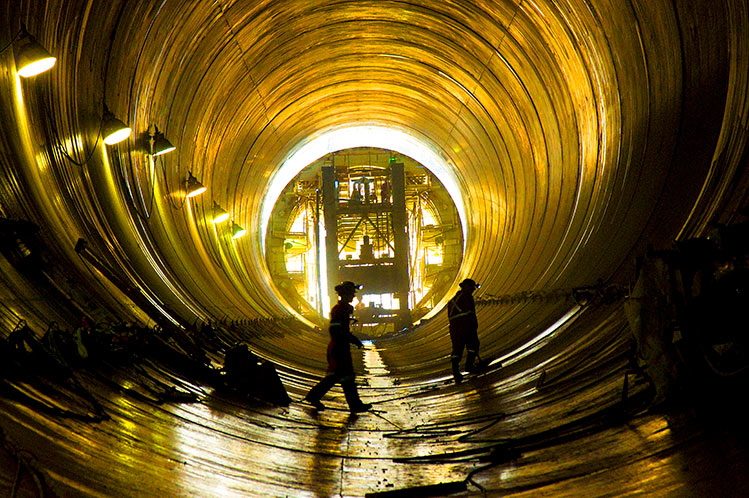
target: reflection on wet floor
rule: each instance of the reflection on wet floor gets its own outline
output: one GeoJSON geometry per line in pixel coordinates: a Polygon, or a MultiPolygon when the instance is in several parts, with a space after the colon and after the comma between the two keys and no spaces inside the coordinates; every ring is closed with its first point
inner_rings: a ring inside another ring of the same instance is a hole
{"type": "Polygon", "coordinates": [[[364,370],[364,378],[368,379],[369,387],[375,389],[384,388],[386,389],[394,386],[394,380],[382,359],[381,355],[375,344],[370,341],[363,341],[362,355],[362,359],[364,370]]]}
{"type": "MultiPolygon", "coordinates": [[[[399,352],[387,343],[367,343],[361,352],[359,367],[362,399],[374,403],[373,412],[350,416],[340,387],[331,390],[329,409],[319,412],[297,400],[285,408],[214,389],[155,364],[121,367],[114,378],[128,390],[117,390],[96,371],[76,372],[80,386],[93,395],[109,419],[98,421],[73,418],[43,410],[6,391],[0,402],[3,437],[16,454],[30,455],[16,485],[30,496],[43,487],[55,495],[144,496],[359,496],[411,489],[412,496],[426,487],[436,494],[592,496],[630,494],[685,496],[736,495],[748,492],[746,433],[736,429],[736,419],[699,403],[659,412],[647,410],[647,383],[632,377],[626,400],[621,399],[628,341],[621,321],[609,321],[596,330],[577,329],[572,319],[562,333],[546,335],[543,345],[457,385],[450,380],[447,363],[424,367],[426,382],[406,382],[389,363],[399,352]],[[196,402],[157,401],[143,388],[149,378],[173,383],[195,396],[196,402]],[[32,467],[43,482],[34,482],[32,467]]],[[[279,369],[292,399],[299,400],[316,379],[279,369]]],[[[2,488],[9,491],[14,485],[17,463],[5,450],[2,488]]],[[[82,413],[91,412],[91,405],[71,390],[67,407],[82,413]]],[[[52,399],[53,389],[27,385],[24,389],[52,399]]]]}

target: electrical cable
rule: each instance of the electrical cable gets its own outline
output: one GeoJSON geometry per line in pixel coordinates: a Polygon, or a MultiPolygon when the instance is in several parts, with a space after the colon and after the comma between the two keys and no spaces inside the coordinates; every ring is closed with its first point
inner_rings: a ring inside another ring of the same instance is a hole
{"type": "MultiPolygon", "coordinates": [[[[5,396],[25,404],[30,408],[38,411],[44,413],[62,418],[67,418],[87,422],[98,423],[110,419],[105,413],[95,413],[94,415],[82,414],[63,408],[47,404],[33,397],[20,389],[11,383],[3,379],[0,383],[0,391],[5,396]]],[[[100,405],[99,406],[98,401],[94,407],[95,412],[99,412],[100,405]]]]}
{"type": "Polygon", "coordinates": [[[608,285],[599,283],[591,286],[584,286],[566,289],[542,290],[531,290],[499,296],[488,294],[475,298],[475,305],[480,306],[526,302],[549,302],[572,298],[576,304],[582,307],[592,304],[612,304],[617,301],[628,297],[629,291],[628,287],[616,285],[608,285]]]}
{"type": "MultiPolygon", "coordinates": [[[[135,175],[131,167],[129,176],[124,170],[118,154],[114,154],[111,159],[116,168],[121,173],[117,176],[124,184],[124,189],[128,195],[124,198],[137,217],[147,222],[150,218],[153,206],[154,194],[154,190],[152,186],[149,205],[148,207],[142,194],[142,190],[140,182],[140,177],[135,175]],[[134,196],[133,188],[127,179],[130,178],[134,179],[138,177],[137,183],[138,191],[141,193],[140,198],[143,212],[138,208],[135,194],[134,196]]],[[[132,166],[132,162],[129,164],[132,166]]]]}
{"type": "Polygon", "coordinates": [[[21,34],[20,30],[4,47],[0,48],[0,53],[4,52],[6,50],[13,45],[14,42],[18,40],[21,34]]]}
{"type": "MultiPolygon", "coordinates": [[[[155,179],[156,181],[155,174],[150,183],[150,198],[148,207],[146,209],[145,200],[141,194],[141,198],[144,210],[147,214],[146,215],[146,219],[149,220],[153,212],[153,205],[155,197],[155,179]]],[[[142,192],[140,181],[139,178],[138,183],[139,191],[142,192]]],[[[156,160],[152,160],[154,161],[154,168],[156,168],[156,160]]],[[[163,167],[163,161],[162,163],[162,169],[163,167]]]]}
{"type": "Polygon", "coordinates": [[[101,123],[99,129],[97,133],[97,137],[89,153],[82,162],[78,162],[70,156],[62,145],[58,140],[58,145],[63,154],[66,159],[72,163],[77,166],[82,167],[87,164],[95,152],[98,144],[101,137],[101,123]]]}
{"type": "Polygon", "coordinates": [[[38,492],[37,496],[44,496],[45,483],[41,474],[37,468],[38,464],[38,460],[34,454],[27,450],[19,449],[14,446],[7,438],[5,433],[2,427],[0,427],[0,440],[4,449],[17,458],[17,467],[12,487],[10,497],[16,497],[19,488],[21,473],[24,467],[28,470],[37,487],[38,492]]]}
{"type": "MultiPolygon", "coordinates": [[[[93,280],[99,284],[105,291],[115,302],[119,302],[120,298],[119,296],[115,296],[113,292],[105,285],[101,281],[100,276],[97,276],[93,271],[88,261],[87,261],[77,252],[79,258],[89,273],[93,278],[93,280]]],[[[99,274],[103,277],[108,280],[106,276],[99,274]]]]}
{"type": "Polygon", "coordinates": [[[87,164],[95,152],[101,137],[102,121],[100,120],[99,126],[94,144],[91,148],[89,152],[82,161],[76,160],[67,152],[60,135],[57,127],[54,123],[54,117],[49,106],[48,99],[42,98],[40,101],[40,106],[46,119],[44,122],[46,126],[48,134],[53,137],[54,141],[51,145],[52,150],[58,152],[66,159],[75,165],[81,167],[87,164]]]}
{"type": "MultiPolygon", "coordinates": [[[[168,181],[166,172],[166,168],[164,164],[162,158],[161,164],[161,168],[166,194],[165,196],[171,208],[175,210],[181,210],[184,206],[187,201],[187,196],[184,197],[181,203],[177,203],[173,201],[170,194],[170,190],[168,186],[168,181]]],[[[153,198],[151,202],[153,204],[153,198]]],[[[152,191],[154,190],[152,187],[152,191]]]]}
{"type": "Polygon", "coordinates": [[[18,489],[18,485],[20,484],[20,480],[21,472],[23,467],[23,463],[21,457],[17,453],[16,457],[17,461],[17,468],[12,487],[11,492],[11,497],[15,497],[17,493],[18,489]]]}

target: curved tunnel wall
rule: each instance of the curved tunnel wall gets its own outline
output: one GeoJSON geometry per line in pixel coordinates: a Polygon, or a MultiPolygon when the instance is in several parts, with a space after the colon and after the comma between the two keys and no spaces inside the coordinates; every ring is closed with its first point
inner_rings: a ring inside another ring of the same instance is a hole
{"type": "MultiPolygon", "coordinates": [[[[149,320],[76,256],[73,249],[79,236],[124,279],[184,321],[285,316],[286,311],[267,286],[268,277],[261,253],[259,215],[268,180],[298,146],[331,129],[366,124],[393,127],[438,147],[455,170],[468,214],[464,273],[481,282],[483,295],[506,295],[528,290],[566,289],[602,280],[625,282],[632,277],[633,259],[649,243],[664,247],[676,238],[702,235],[709,221],[730,222],[743,202],[747,111],[747,2],[498,1],[494,2],[377,1],[233,2],[141,2],[10,2],[3,6],[2,47],[11,41],[23,23],[59,60],[53,71],[23,82],[17,77],[10,47],[1,54],[2,116],[0,215],[38,223],[48,259],[67,269],[69,292],[86,295],[91,313],[149,320]],[[106,149],[97,134],[104,105],[133,128],[134,136],[126,142],[106,149]],[[251,234],[237,241],[206,220],[215,201],[251,234]],[[151,164],[145,152],[148,125],[156,125],[178,149],[151,164]],[[190,170],[209,188],[208,194],[186,201],[183,184],[190,170]]],[[[566,307],[525,305],[481,309],[482,345],[499,354],[525,340],[543,324],[551,324],[567,311],[566,307]]],[[[254,342],[254,348],[292,368],[320,370],[323,360],[299,352],[324,347],[327,338],[301,327],[297,337],[254,342]]],[[[444,321],[437,320],[394,345],[407,348],[391,361],[444,368],[444,321]]],[[[5,326],[10,330],[20,316],[44,329],[51,315],[44,301],[17,297],[31,294],[23,279],[5,264],[5,326]]],[[[61,324],[77,317],[55,311],[61,324]]]]}
{"type": "Polygon", "coordinates": [[[5,56],[6,111],[20,126],[6,129],[6,158],[17,158],[23,167],[7,162],[4,175],[20,188],[4,195],[4,215],[37,221],[67,259],[79,235],[157,301],[188,319],[279,316],[285,311],[263,282],[268,278],[260,253],[259,212],[268,179],[299,144],[335,127],[372,123],[396,128],[438,146],[455,169],[468,213],[465,272],[483,283],[485,294],[502,295],[528,290],[555,289],[607,280],[646,242],[666,243],[682,232],[697,234],[708,219],[696,216],[683,228],[698,199],[708,206],[722,197],[706,197],[707,192],[725,192],[715,168],[728,170],[741,159],[742,140],[733,130],[742,113],[725,109],[744,108],[740,26],[745,14],[742,4],[719,5],[655,3],[505,2],[486,4],[340,1],[291,4],[227,2],[164,2],[160,4],[30,3],[7,5],[6,41],[25,23],[60,60],[55,69],[37,80],[17,82],[9,49],[5,56]],[[104,104],[136,130],[130,141],[105,150],[96,135],[104,104]],[[206,222],[214,201],[229,211],[252,236],[233,243],[224,229],[206,222]],[[149,165],[144,133],[154,123],[178,148],[149,165]],[[209,187],[209,193],[194,200],[184,200],[184,180],[190,170],[209,187]]]}

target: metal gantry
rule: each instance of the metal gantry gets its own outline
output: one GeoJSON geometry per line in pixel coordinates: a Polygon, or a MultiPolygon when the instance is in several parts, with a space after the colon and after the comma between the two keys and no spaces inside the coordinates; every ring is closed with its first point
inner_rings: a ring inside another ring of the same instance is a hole
{"type": "Polygon", "coordinates": [[[350,280],[365,285],[356,302],[355,315],[360,324],[359,332],[377,336],[401,330],[429,313],[454,281],[462,256],[462,234],[455,207],[448,193],[437,179],[419,163],[405,156],[400,157],[385,149],[355,148],[328,154],[307,167],[286,188],[276,203],[269,226],[266,259],[275,285],[291,307],[315,321],[322,320],[337,298],[333,289],[341,280],[350,280]]]}
{"type": "Polygon", "coordinates": [[[397,305],[389,308],[371,306],[369,318],[381,323],[391,321],[397,329],[410,325],[411,321],[409,305],[409,243],[407,231],[408,219],[405,200],[405,176],[403,163],[393,162],[386,168],[349,168],[337,172],[334,164],[322,166],[323,207],[326,233],[326,256],[329,295],[333,303],[336,298],[333,286],[343,280],[350,280],[364,285],[366,294],[392,294],[397,305]],[[347,248],[354,249],[355,257],[349,253],[344,259],[340,257],[347,248]]]}

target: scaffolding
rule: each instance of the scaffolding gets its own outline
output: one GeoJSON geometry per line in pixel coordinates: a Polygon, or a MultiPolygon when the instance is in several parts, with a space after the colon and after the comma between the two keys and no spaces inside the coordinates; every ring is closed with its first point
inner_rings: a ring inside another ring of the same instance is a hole
{"type": "Polygon", "coordinates": [[[372,336],[395,332],[409,326],[430,310],[452,284],[462,257],[462,235],[454,205],[441,184],[422,166],[406,157],[399,161],[388,151],[379,154],[366,149],[357,149],[329,155],[310,166],[287,187],[273,210],[266,246],[269,269],[279,291],[298,312],[323,317],[337,298],[332,288],[340,281],[351,280],[364,286],[354,303],[359,332],[372,336]]]}
{"type": "Polygon", "coordinates": [[[394,295],[389,308],[373,308],[371,316],[379,322],[392,322],[396,330],[411,325],[409,302],[409,242],[407,234],[407,216],[405,204],[405,178],[403,164],[394,162],[385,170],[370,168],[347,168],[338,174],[333,164],[322,167],[322,187],[326,234],[326,254],[328,281],[328,290],[331,300],[335,299],[334,285],[339,281],[350,280],[363,285],[366,293],[373,295],[394,295]],[[352,250],[347,257],[341,257],[345,249],[352,250]]]}

